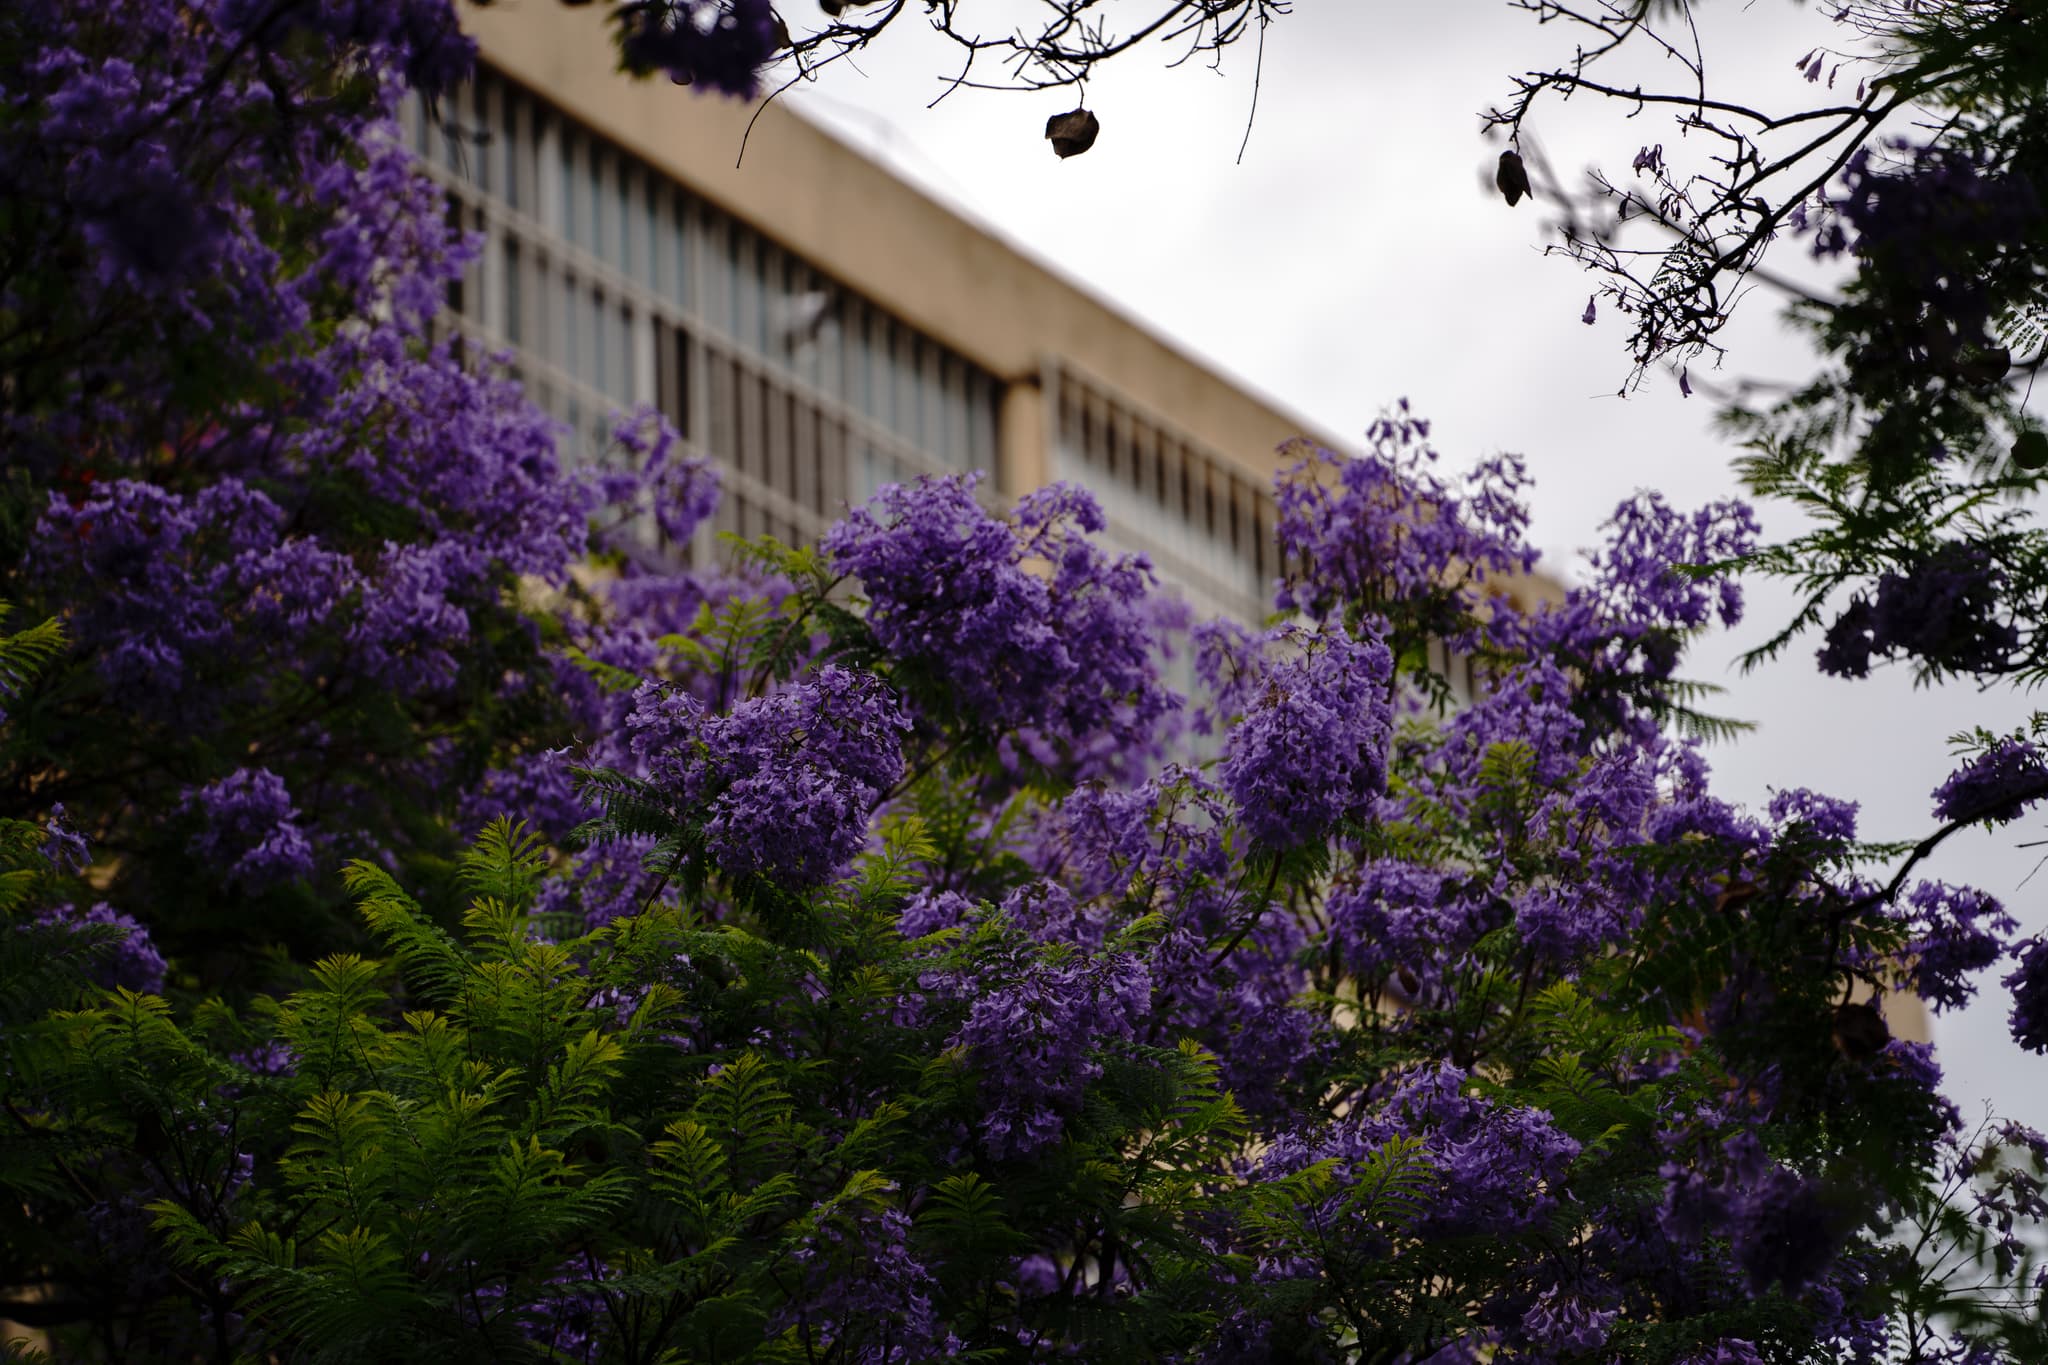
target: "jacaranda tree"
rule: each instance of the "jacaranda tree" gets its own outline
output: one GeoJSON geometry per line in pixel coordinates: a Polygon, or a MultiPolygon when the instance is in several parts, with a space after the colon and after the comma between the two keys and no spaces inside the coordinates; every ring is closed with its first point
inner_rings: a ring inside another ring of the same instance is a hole
{"type": "MultiPolygon", "coordinates": [[[[1584,37],[1569,64],[1528,73],[1488,121],[1515,142],[1537,138],[1554,102],[1577,94],[1610,101],[1631,123],[1631,174],[1594,171],[1586,192],[1547,182],[1544,202],[1562,208],[1560,249],[1593,272],[1601,294],[1629,320],[1634,379],[1666,365],[1686,388],[1723,360],[1716,338],[1753,283],[1779,292],[1820,356],[1816,373],[1767,406],[1735,387],[1722,418],[1750,449],[1736,467],[1753,493],[1797,508],[1808,530],[1746,556],[1739,567],[1789,580],[1801,595],[1797,614],[1748,658],[1753,664],[1817,633],[1819,669],[1849,679],[1895,664],[1925,682],[2037,685],[2048,672],[2048,639],[2040,631],[2048,547],[2034,507],[2048,469],[2048,438],[2032,396],[2048,345],[2048,12],[2032,0],[1857,0],[1825,7],[1826,42],[1793,56],[1814,98],[1781,109],[1730,99],[1703,53],[1716,17],[1707,6],[1517,0],[1517,6],[1584,37]],[[1655,75],[1629,64],[1654,55],[1655,75]]],[[[2048,792],[2048,714],[2013,732],[1957,735],[1960,766],[1943,788],[1918,857],[1972,823],[2007,823],[2048,792]]],[[[2048,942],[2037,939],[2015,952],[2013,1035],[2032,1050],[2047,1046],[2048,942]]]]}
{"type": "MultiPolygon", "coordinates": [[[[1912,878],[1912,858],[1857,842],[1854,804],[1794,789],[1753,814],[1712,796],[1686,640],[1742,608],[1724,565],[1753,552],[1755,524],[1736,503],[1684,514],[1646,493],[1621,506],[1581,588],[1526,606],[1514,586],[1532,564],[1516,459],[1442,478],[1422,419],[1392,410],[1355,457],[1302,448],[1277,484],[1285,578],[1270,626],[1204,623],[1169,638],[1149,567],[1101,548],[1102,515],[1084,490],[1055,485],[999,513],[969,479],[886,488],[811,546],[751,545],[714,577],[660,572],[659,541],[687,538],[716,490],[654,418],[627,418],[603,461],[565,467],[548,424],[484,358],[432,338],[432,310],[465,251],[388,126],[397,96],[459,80],[469,53],[438,0],[25,1],[0,13],[0,346],[8,462],[0,640],[0,1316],[36,1328],[57,1359],[900,1362],[935,1360],[1539,1362],[2029,1361],[2045,1351],[2034,1248],[2048,1142],[2016,1126],[1962,1124],[1928,1048],[1890,1036],[1885,992],[1954,1008],[2006,952],[2011,923],[1989,896],[1912,878]],[[1485,688],[1457,699],[1429,664],[1442,644],[1478,661],[1485,688]],[[1164,648],[1193,651],[1198,696],[1159,681],[1164,648]]],[[[1942,820],[2008,820],[2041,794],[2039,759],[1998,748],[1931,797],[1942,820]]],[[[2048,1042],[2039,974],[2016,979],[2022,1039],[2048,1042]]]]}

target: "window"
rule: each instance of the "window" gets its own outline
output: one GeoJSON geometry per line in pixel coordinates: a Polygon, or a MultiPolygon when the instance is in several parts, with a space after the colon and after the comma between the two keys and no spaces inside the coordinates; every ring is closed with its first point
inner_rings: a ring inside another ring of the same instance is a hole
{"type": "Polygon", "coordinates": [[[690,444],[727,467],[725,529],[806,539],[877,486],[933,469],[994,468],[1003,385],[971,360],[854,293],[604,138],[571,123],[528,91],[487,72],[447,110],[463,110],[460,135],[436,123],[417,99],[403,108],[404,133],[459,208],[450,220],[486,233],[485,260],[450,291],[466,322],[488,324],[492,340],[514,347],[514,366],[538,402],[569,425],[578,446],[602,433],[611,408],[657,402],[690,444]]]}

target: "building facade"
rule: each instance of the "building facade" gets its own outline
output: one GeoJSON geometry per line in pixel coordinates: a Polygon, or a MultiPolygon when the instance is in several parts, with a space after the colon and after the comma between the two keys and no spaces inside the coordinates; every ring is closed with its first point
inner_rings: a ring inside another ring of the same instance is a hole
{"type": "Polygon", "coordinates": [[[1278,568],[1270,484],[1279,446],[1306,426],[909,185],[781,104],[769,105],[748,135],[752,108],[621,75],[597,11],[553,6],[469,9],[464,17],[483,48],[480,76],[436,113],[410,107],[407,134],[449,194],[451,215],[482,238],[484,249],[450,297],[449,324],[510,358],[515,372],[586,450],[602,447],[613,413],[653,403],[725,478],[716,530],[805,541],[883,484],[929,473],[980,471],[998,504],[1058,477],[1086,483],[1102,502],[1115,546],[1144,552],[1199,613],[1259,619],[1278,568]]]}

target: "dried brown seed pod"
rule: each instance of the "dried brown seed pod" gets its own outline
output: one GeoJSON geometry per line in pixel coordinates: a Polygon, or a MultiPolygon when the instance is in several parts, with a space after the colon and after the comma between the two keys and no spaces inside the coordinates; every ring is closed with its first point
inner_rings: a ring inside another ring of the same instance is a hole
{"type": "Polygon", "coordinates": [[[2031,428],[2020,433],[2014,442],[2011,453],[2014,465],[2023,470],[2036,471],[2048,466],[2048,434],[2037,428],[2031,428]]]}
{"type": "Polygon", "coordinates": [[[1099,119],[1084,108],[1077,109],[1050,117],[1046,123],[1045,137],[1052,141],[1055,152],[1062,160],[1086,152],[1095,142],[1100,130],[1099,119]]]}
{"type": "Polygon", "coordinates": [[[1525,165],[1517,152],[1511,149],[1501,152],[1495,179],[1496,186],[1511,207],[1516,205],[1523,196],[1532,196],[1531,184],[1525,165]]]}
{"type": "Polygon", "coordinates": [[[1842,1054],[1853,1061],[1865,1060],[1881,1052],[1891,1039],[1889,1029],[1877,1008],[1869,1003],[1849,1002],[1836,1007],[1832,1033],[1835,1045],[1842,1054]]]}

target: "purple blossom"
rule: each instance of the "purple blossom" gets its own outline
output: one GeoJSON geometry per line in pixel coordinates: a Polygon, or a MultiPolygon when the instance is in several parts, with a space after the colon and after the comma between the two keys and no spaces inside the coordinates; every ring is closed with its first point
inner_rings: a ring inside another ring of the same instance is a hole
{"type": "Polygon", "coordinates": [[[525,823],[555,842],[596,814],[596,809],[578,789],[567,750],[550,750],[518,756],[488,773],[461,800],[457,817],[463,829],[476,832],[500,816],[525,823]]]}
{"type": "Polygon", "coordinates": [[[1269,667],[1250,708],[1226,737],[1220,771],[1221,784],[1236,803],[1243,825],[1256,839],[1274,848],[1292,847],[1318,837],[1338,820],[1362,818],[1385,787],[1391,726],[1391,653],[1378,638],[1355,639],[1333,622],[1313,632],[1287,628],[1273,638],[1298,650],[1296,656],[1269,667]]]}
{"type": "Polygon", "coordinates": [[[680,450],[680,435],[659,409],[643,408],[618,420],[613,427],[613,443],[633,461],[631,469],[607,471],[599,476],[600,499],[630,516],[646,511],[667,543],[686,544],[700,527],[714,515],[721,495],[717,468],[701,457],[685,457],[680,450]]]}
{"type": "Polygon", "coordinates": [[[1086,1086],[1103,1073],[1096,1052],[1105,1045],[1132,1038],[1137,1020],[1149,1012],[1154,982],[1143,961],[1123,952],[1092,960],[1072,954],[1046,955],[1018,943],[983,951],[968,969],[936,973],[926,979],[926,991],[966,1002],[967,1015],[946,1046],[964,1048],[979,1073],[983,1111],[978,1124],[979,1140],[999,1159],[1023,1158],[1058,1140],[1079,1107],[1086,1086]]]}
{"type": "Polygon", "coordinates": [[[2011,993],[2013,1002],[2009,1014],[2009,1026],[2012,1037],[2022,1047],[2035,1052],[2048,1053],[2048,937],[2037,937],[2014,951],[2017,966],[2003,978],[2002,984],[2011,993]]]}
{"type": "Polygon", "coordinates": [[[60,874],[82,871],[91,861],[89,845],[84,837],[68,824],[66,808],[63,803],[53,803],[45,822],[45,838],[38,852],[52,870],[60,874]]]}
{"type": "Polygon", "coordinates": [[[2005,955],[2009,938],[2018,927],[1996,899],[1979,891],[1935,882],[1921,882],[1906,896],[1906,917],[1915,935],[1907,947],[1904,977],[1907,985],[1937,1012],[1964,1007],[1977,990],[1970,977],[1991,967],[2005,955]]]}
{"type": "Polygon", "coordinates": [[[650,683],[639,688],[627,723],[631,750],[653,780],[664,788],[682,820],[702,823],[708,856],[731,875],[757,874],[801,886],[828,880],[864,844],[871,810],[903,775],[902,738],[910,726],[890,692],[872,676],[830,666],[764,697],[747,699],[723,716],[710,715],[693,696],[650,683]]]}
{"type": "Polygon", "coordinates": [[[819,1205],[814,1210],[808,1227],[790,1255],[797,1280],[796,1288],[771,1321],[771,1331],[793,1330],[808,1356],[860,1365],[907,1365],[962,1354],[962,1346],[933,1311],[938,1282],[910,1245],[911,1219],[895,1207],[819,1205]]]}
{"type": "Polygon", "coordinates": [[[1537,553],[1526,543],[1527,511],[1520,495],[1527,479],[1520,457],[1504,454],[1481,461],[1458,486],[1434,473],[1437,453],[1428,443],[1428,422],[1410,416],[1405,403],[1369,428],[1367,453],[1355,459],[1315,447],[1275,479],[1279,551],[1293,570],[1277,594],[1277,606],[1323,617],[1348,602],[1379,613],[1398,603],[1422,617],[1420,624],[1459,645],[1467,642],[1491,580],[1533,567],[1537,553]]]}
{"type": "Polygon", "coordinates": [[[613,921],[642,913],[651,902],[672,905],[677,901],[677,889],[645,865],[655,840],[645,836],[594,845],[571,856],[563,874],[544,881],[537,893],[532,911],[536,919],[547,920],[560,916],[573,916],[587,930],[594,930],[613,921]]]}
{"type": "Polygon", "coordinates": [[[1686,1355],[1676,1365],[1767,1365],[1754,1343],[1745,1339],[1731,1337],[1686,1355]]]}
{"type": "Polygon", "coordinates": [[[1520,1327],[1527,1339],[1539,1349],[1573,1355],[1596,1351],[1605,1344],[1612,1326],[1620,1313],[1615,1308],[1597,1308],[1578,1295],[1553,1286],[1541,1292],[1521,1320],[1520,1327]]]}
{"type": "Polygon", "coordinates": [[[1778,1285],[1795,1295],[1821,1276],[1837,1253],[1847,1229],[1818,1181],[1805,1178],[1782,1166],[1773,1166],[1729,1193],[1729,1216],[1735,1261],[1754,1293],[1761,1294],[1778,1285]]]}
{"type": "Polygon", "coordinates": [[[1914,146],[1898,139],[1860,149],[1846,165],[1843,189],[1833,202],[1841,217],[1824,244],[1831,251],[1853,250],[1868,264],[1858,277],[1872,304],[1909,339],[1898,360],[1943,368],[1960,344],[1983,345],[1992,329],[1993,287],[1983,270],[1956,267],[1958,263],[1989,260],[2009,250],[2011,242],[2035,240],[2047,209],[2037,185],[2025,171],[1958,144],[1914,146]]]}
{"type": "Polygon", "coordinates": [[[2048,759],[2032,742],[2003,738],[1953,772],[1933,791],[1935,817],[1947,821],[1984,821],[2000,825],[2017,818],[2035,801],[2048,794],[2048,759]]]}
{"type": "Polygon", "coordinates": [[[1974,546],[1948,545],[1918,558],[1903,571],[1880,575],[1874,599],[1857,595],[1828,628],[1818,658],[1821,670],[1839,677],[1866,677],[1873,659],[1901,655],[1917,657],[1934,669],[1961,672],[1995,672],[2006,666],[2019,642],[2017,628],[1997,618],[2007,578],[1985,550],[1974,546]]]}
{"type": "Polygon", "coordinates": [[[286,1044],[277,1040],[268,1040],[247,1049],[229,1053],[229,1060],[256,1076],[267,1077],[290,1076],[295,1074],[299,1058],[295,1051],[286,1044]]]}
{"type": "MultiPolygon", "coordinates": [[[[1432,1176],[1410,1230],[1421,1238],[1512,1237],[1540,1226],[1558,1204],[1568,1170],[1582,1149],[1542,1111],[1496,1104],[1467,1090],[1467,1074],[1449,1065],[1422,1070],[1388,1084],[1385,1093],[1328,1127],[1281,1135],[1273,1141],[1254,1169],[1268,1180],[1325,1160],[1335,1161],[1338,1186],[1356,1178],[1388,1142],[1398,1137],[1418,1138],[1432,1176]]],[[[1348,1221],[1338,1200],[1316,1214],[1332,1239],[1361,1250],[1387,1245],[1385,1230],[1348,1221]]]]}
{"type": "Polygon", "coordinates": [[[430,94],[445,91],[468,77],[476,50],[475,42],[462,33],[450,0],[297,0],[283,5],[271,0],[227,0],[219,6],[219,20],[229,31],[241,31],[269,46],[281,46],[296,30],[306,30],[337,43],[381,51],[405,72],[407,84],[430,94]]]}
{"type": "Polygon", "coordinates": [[[404,694],[443,693],[453,685],[460,668],[456,652],[470,636],[470,615],[455,599],[476,588],[486,574],[485,565],[470,546],[451,541],[435,545],[403,545],[387,542],[375,588],[368,592],[348,635],[364,674],[382,679],[385,686],[404,694]]]}
{"type": "Polygon", "coordinates": [[[1728,627],[1741,621],[1743,607],[1741,588],[1731,568],[1703,578],[1680,571],[1682,566],[1730,565],[1752,552],[1759,527],[1749,507],[1733,500],[1710,504],[1687,515],[1672,508],[1656,493],[1643,493],[1619,505],[1604,527],[1608,542],[1589,556],[1590,581],[1570,589],[1562,603],[1542,607],[1523,622],[1504,620],[1504,632],[1534,653],[1548,655],[1583,674],[1580,709],[1634,728],[1646,739],[1656,724],[1643,714],[1641,699],[1673,677],[1685,638],[1716,620],[1728,627]]]}
{"type": "Polygon", "coordinates": [[[1060,483],[1024,496],[1008,524],[986,513],[972,495],[978,476],[952,476],[887,487],[827,531],[820,546],[839,568],[859,578],[869,603],[867,624],[909,682],[936,684],[965,721],[988,731],[1034,730],[1069,746],[1101,732],[1124,742],[1143,742],[1175,703],[1156,678],[1151,624],[1144,605],[1154,579],[1142,558],[1109,559],[1086,537],[1105,525],[1098,507],[1084,490],[1060,483]]]}
{"type": "Polygon", "coordinates": [[[1797,825],[1807,837],[1826,845],[1845,847],[1855,841],[1859,803],[1841,800],[1803,789],[1796,788],[1774,792],[1768,808],[1770,820],[1780,826],[1797,825]]]}
{"type": "Polygon", "coordinates": [[[219,871],[226,881],[251,893],[313,874],[313,849],[282,778],[264,768],[242,768],[215,783],[186,791],[182,809],[197,817],[201,826],[190,842],[191,854],[219,871]]]}
{"type": "Polygon", "coordinates": [[[122,988],[146,995],[162,992],[168,965],[155,946],[147,929],[131,916],[101,902],[82,912],[72,905],[63,905],[38,913],[35,922],[75,932],[93,932],[101,941],[90,951],[90,978],[107,989],[122,988]],[[101,934],[102,928],[117,931],[109,944],[101,934]]]}

